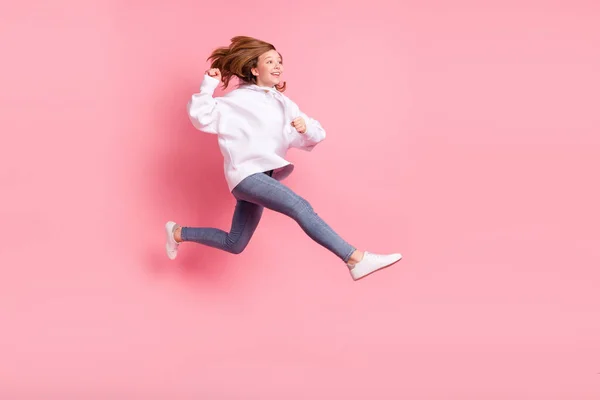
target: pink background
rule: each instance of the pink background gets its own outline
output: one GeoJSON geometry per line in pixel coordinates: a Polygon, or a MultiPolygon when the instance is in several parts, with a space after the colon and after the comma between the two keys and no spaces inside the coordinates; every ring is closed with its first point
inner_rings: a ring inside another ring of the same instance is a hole
{"type": "Polygon", "coordinates": [[[600,228],[598,177],[600,169],[600,4],[594,1],[370,1],[366,2],[181,1],[60,1],[30,3],[3,2],[0,18],[1,207],[0,260],[0,399],[58,398],[233,399],[600,399],[600,228]],[[320,215],[351,243],[375,252],[403,252],[404,261],[355,284],[339,259],[310,240],[291,219],[267,211],[250,246],[239,257],[198,245],[183,245],[178,259],[171,263],[163,252],[163,223],[170,218],[187,225],[229,227],[234,201],[226,189],[216,138],[192,129],[184,105],[200,84],[209,52],[240,33],[273,42],[285,57],[288,95],[326,128],[329,136],[313,153],[289,151],[298,168],[286,183],[309,200],[320,215]]]}

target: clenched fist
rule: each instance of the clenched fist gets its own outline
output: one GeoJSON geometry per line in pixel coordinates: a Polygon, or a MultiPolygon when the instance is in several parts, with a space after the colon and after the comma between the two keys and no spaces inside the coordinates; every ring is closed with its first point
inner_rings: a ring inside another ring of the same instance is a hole
{"type": "Polygon", "coordinates": [[[221,78],[221,73],[219,69],[217,68],[212,68],[208,70],[205,73],[211,77],[218,79],[220,82],[221,78]]]}
{"type": "Polygon", "coordinates": [[[299,118],[294,119],[291,124],[299,133],[305,133],[306,131],[306,124],[303,118],[301,117],[297,117],[299,118]]]}

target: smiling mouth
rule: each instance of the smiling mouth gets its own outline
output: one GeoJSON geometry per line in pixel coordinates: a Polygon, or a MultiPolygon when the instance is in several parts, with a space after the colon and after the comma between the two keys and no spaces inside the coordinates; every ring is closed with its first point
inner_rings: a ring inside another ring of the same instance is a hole
{"type": "Polygon", "coordinates": [[[281,73],[279,72],[273,72],[275,73],[270,73],[275,76],[280,76],[281,73]]]}

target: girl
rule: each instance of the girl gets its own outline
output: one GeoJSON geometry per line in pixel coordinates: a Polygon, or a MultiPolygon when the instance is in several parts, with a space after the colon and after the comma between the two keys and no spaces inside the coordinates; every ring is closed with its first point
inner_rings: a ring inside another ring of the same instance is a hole
{"type": "Polygon", "coordinates": [[[309,203],[280,182],[292,173],[295,166],[285,159],[286,151],[291,147],[310,151],[325,138],[325,131],[318,121],[301,112],[297,105],[283,94],[286,84],[282,82],[283,66],[282,57],[272,44],[246,36],[235,36],[229,46],[216,49],[207,60],[212,60],[210,69],[206,71],[198,93],[193,94],[187,106],[188,115],[194,127],[204,132],[217,135],[220,149],[224,159],[224,171],[229,190],[237,200],[230,231],[226,232],[215,228],[182,227],[172,221],[166,223],[166,251],[169,258],[175,259],[180,242],[196,242],[235,254],[241,253],[249,242],[260,220],[264,207],[284,214],[294,219],[313,240],[328,249],[346,263],[353,279],[357,280],[371,273],[394,264],[402,258],[401,254],[380,255],[358,250],[343,239],[317,215],[309,203]],[[213,93],[220,82],[226,89],[233,75],[240,80],[240,86],[222,97],[214,98],[213,93]]]}

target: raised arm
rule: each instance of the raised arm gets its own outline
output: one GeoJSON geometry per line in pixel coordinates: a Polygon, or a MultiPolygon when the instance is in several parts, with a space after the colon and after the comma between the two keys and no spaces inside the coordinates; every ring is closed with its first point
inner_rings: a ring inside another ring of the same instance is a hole
{"type": "Polygon", "coordinates": [[[188,115],[194,127],[201,131],[212,134],[219,134],[217,124],[219,118],[219,101],[212,96],[220,81],[220,73],[215,73],[208,70],[205,75],[200,87],[200,92],[193,94],[187,105],[188,115]]]}

